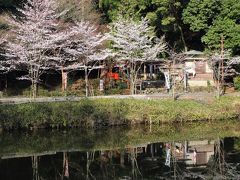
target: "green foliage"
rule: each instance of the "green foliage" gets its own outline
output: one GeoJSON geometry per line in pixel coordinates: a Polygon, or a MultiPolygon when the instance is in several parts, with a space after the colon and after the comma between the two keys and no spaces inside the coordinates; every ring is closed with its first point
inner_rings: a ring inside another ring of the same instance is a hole
{"type": "Polygon", "coordinates": [[[155,21],[155,23],[161,22],[159,23],[163,26],[168,26],[176,24],[179,19],[178,14],[179,9],[181,9],[182,5],[180,0],[175,1],[169,0],[152,0],[151,5],[155,7],[154,11],[150,12],[150,17],[148,13],[147,16],[148,17],[149,17],[151,21],[155,21]],[[156,19],[154,19],[150,18],[152,17],[156,19]],[[154,16],[153,14],[154,12],[154,16]]]}
{"type": "Polygon", "coordinates": [[[112,21],[117,19],[119,15],[123,17],[128,19],[129,18],[137,20],[140,20],[146,10],[151,4],[151,0],[101,0],[100,3],[100,9],[102,9],[108,21],[112,21]]]}
{"type": "MultiPolygon", "coordinates": [[[[215,51],[219,49],[221,35],[225,36],[225,48],[233,51],[233,54],[240,54],[240,48],[239,22],[240,16],[240,0],[189,0],[185,1],[179,0],[83,0],[79,1],[73,0],[59,0],[59,11],[68,9],[67,13],[63,16],[64,20],[87,20],[96,23],[109,23],[121,16],[139,21],[143,16],[148,18],[151,26],[155,29],[157,36],[165,35],[168,43],[178,50],[182,50],[187,47],[201,49],[203,44],[210,50],[215,51]]],[[[0,0],[0,7],[7,8],[21,4],[21,1],[13,0],[0,0]]],[[[7,28],[7,24],[0,22],[0,26],[5,29],[7,28]]]]}
{"type": "Polygon", "coordinates": [[[234,86],[236,90],[240,91],[240,76],[236,77],[234,79],[234,86]]]}
{"type": "Polygon", "coordinates": [[[118,85],[119,89],[127,89],[128,87],[127,83],[125,82],[119,82],[118,85]]]}
{"type": "Polygon", "coordinates": [[[78,21],[83,20],[92,22],[96,23],[100,21],[100,15],[96,10],[96,8],[93,0],[83,0],[79,1],[71,0],[58,0],[59,6],[59,11],[61,12],[65,10],[67,10],[67,11],[62,17],[62,19],[69,21],[78,21]]]}
{"type": "Polygon", "coordinates": [[[188,24],[190,25],[190,29],[194,31],[206,30],[211,24],[212,26],[213,21],[218,15],[221,10],[221,0],[190,0],[190,1],[187,6],[185,10],[184,8],[183,17],[184,23],[188,24]]]}
{"type": "Polygon", "coordinates": [[[114,18],[118,17],[120,15],[125,18],[127,19],[131,19],[140,20],[141,18],[141,12],[145,7],[145,2],[142,0],[122,0],[115,11],[113,11],[114,15],[115,15],[114,18]]]}
{"type": "Polygon", "coordinates": [[[0,105],[0,126],[5,129],[20,128],[35,128],[48,127],[52,128],[81,127],[96,127],[129,124],[136,124],[150,122],[150,121],[155,124],[177,122],[199,121],[204,120],[213,120],[232,119],[238,117],[240,112],[239,109],[240,106],[239,101],[239,97],[231,98],[223,98],[211,104],[203,104],[195,101],[185,100],[178,101],[160,100],[145,100],[123,99],[125,100],[117,99],[96,99],[94,100],[84,99],[78,102],[39,103],[34,103],[10,105],[0,105]]]}
{"type": "Polygon", "coordinates": [[[121,88],[111,88],[104,91],[105,96],[106,95],[120,95],[125,94],[125,89],[121,88]]]}
{"type": "Polygon", "coordinates": [[[108,19],[108,21],[112,21],[117,19],[120,15],[126,19],[131,18],[129,19],[139,20],[143,17],[148,17],[146,18],[150,21],[150,25],[156,30],[158,36],[161,36],[162,34],[166,34],[166,36],[171,43],[174,43],[181,47],[186,47],[185,40],[182,30],[183,29],[182,25],[183,25],[181,18],[181,11],[183,10],[183,6],[180,0],[122,0],[103,0],[101,8],[108,19]]]}
{"type": "Polygon", "coordinates": [[[227,49],[233,50],[234,52],[240,49],[240,25],[235,23],[235,21],[231,19],[225,18],[223,19],[217,19],[207,32],[205,36],[202,37],[202,41],[207,44],[210,49],[213,50],[220,49],[220,45],[221,35],[223,35],[224,39],[224,47],[227,49]]]}
{"type": "Polygon", "coordinates": [[[103,17],[105,20],[105,21],[109,22],[113,20],[113,18],[114,20],[117,14],[115,13],[117,12],[116,10],[120,3],[120,0],[99,0],[99,8],[103,13],[103,17]]]}
{"type": "Polygon", "coordinates": [[[240,1],[238,0],[190,0],[190,1],[183,13],[183,17],[184,23],[190,25],[190,30],[198,32],[204,32],[204,35],[202,37],[202,42],[205,43],[210,50],[219,50],[220,46],[221,35],[225,36],[224,37],[224,45],[226,49],[232,50],[233,54],[239,53],[240,47],[240,27],[239,23],[240,13],[240,1]]]}
{"type": "Polygon", "coordinates": [[[240,139],[239,138],[235,138],[234,141],[234,147],[236,150],[240,150],[240,139]]]}

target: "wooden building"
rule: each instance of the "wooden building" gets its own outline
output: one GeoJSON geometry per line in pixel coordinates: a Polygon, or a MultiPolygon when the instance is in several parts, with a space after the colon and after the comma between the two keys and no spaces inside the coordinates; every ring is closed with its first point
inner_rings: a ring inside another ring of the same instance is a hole
{"type": "Polygon", "coordinates": [[[188,84],[190,87],[193,86],[203,86],[214,85],[213,71],[210,66],[209,64],[208,57],[202,52],[193,50],[185,53],[184,53],[186,56],[184,60],[184,68],[185,70],[188,74],[188,84]]]}

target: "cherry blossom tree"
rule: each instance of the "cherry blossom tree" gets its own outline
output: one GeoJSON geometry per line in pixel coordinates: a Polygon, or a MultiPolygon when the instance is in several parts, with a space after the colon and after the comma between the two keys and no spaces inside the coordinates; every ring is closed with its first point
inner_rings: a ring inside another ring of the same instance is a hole
{"type": "Polygon", "coordinates": [[[166,44],[163,37],[159,39],[154,36],[154,33],[151,27],[149,27],[147,19],[142,19],[139,23],[131,19],[127,19],[119,18],[117,21],[113,22],[110,28],[110,32],[108,33],[108,37],[112,42],[112,52],[116,52],[117,59],[116,60],[120,62],[127,64],[130,71],[130,90],[133,95],[135,91],[135,86],[137,79],[138,73],[141,67],[144,62],[153,61],[158,61],[158,55],[166,50],[166,44]]]}
{"type": "Polygon", "coordinates": [[[1,37],[0,40],[0,72],[1,74],[5,74],[12,70],[16,69],[15,68],[13,61],[9,60],[5,57],[5,50],[6,52],[5,48],[7,41],[6,37],[1,37]]]}
{"type": "Polygon", "coordinates": [[[240,74],[236,69],[236,67],[240,65],[240,58],[239,56],[231,57],[227,57],[220,55],[216,54],[212,56],[211,56],[209,64],[211,65],[211,67],[213,70],[214,79],[216,83],[217,94],[217,98],[221,98],[219,97],[225,94],[224,93],[225,79],[228,75],[229,76],[233,77],[240,74]]]}
{"type": "Polygon", "coordinates": [[[2,45],[5,41],[5,39],[1,37],[0,40],[0,45],[2,45]]]}
{"type": "MultiPolygon", "coordinates": [[[[4,72],[8,69],[5,65],[3,58],[2,52],[1,52],[0,57],[0,72],[4,72]]],[[[0,48],[1,46],[0,51],[4,51],[3,50],[3,44],[5,43],[5,39],[1,37],[0,40],[0,48]]]]}
{"type": "MultiPolygon", "coordinates": [[[[4,49],[6,42],[6,36],[2,34],[2,37],[0,37],[0,72],[1,78],[2,78],[4,74],[5,80],[7,82],[7,76],[6,76],[9,71],[14,69],[14,67],[11,61],[7,60],[5,56],[5,47],[4,49]]],[[[5,84],[5,88],[7,87],[7,83],[6,83],[5,84]]],[[[1,80],[0,83],[2,82],[1,80]]]]}
{"type": "Polygon", "coordinates": [[[50,51],[54,49],[59,49],[59,46],[61,46],[61,42],[65,40],[69,37],[66,32],[58,31],[58,25],[59,27],[58,18],[65,12],[57,13],[57,3],[53,0],[27,0],[24,4],[22,9],[17,9],[21,15],[21,17],[12,16],[11,18],[8,18],[8,23],[12,29],[10,33],[14,36],[8,41],[6,48],[6,57],[14,63],[15,67],[20,67],[28,72],[28,75],[20,78],[21,79],[31,80],[32,84],[32,97],[36,98],[37,92],[37,85],[40,81],[40,76],[47,70],[53,66],[54,61],[50,61],[56,56],[50,51]]]}
{"type": "MultiPolygon", "coordinates": [[[[69,31],[72,35],[71,40],[65,43],[60,54],[61,59],[59,67],[64,74],[65,78],[67,78],[67,73],[71,70],[80,70],[78,69],[84,70],[85,74],[86,92],[86,96],[90,95],[89,94],[89,86],[88,77],[91,71],[95,69],[101,68],[100,61],[101,61],[108,57],[108,53],[102,49],[103,43],[106,39],[106,38],[103,34],[99,33],[96,26],[90,24],[89,22],[82,21],[80,22],[75,22],[74,25],[70,26],[69,31]]],[[[65,82],[66,84],[66,79],[65,82]]]]}

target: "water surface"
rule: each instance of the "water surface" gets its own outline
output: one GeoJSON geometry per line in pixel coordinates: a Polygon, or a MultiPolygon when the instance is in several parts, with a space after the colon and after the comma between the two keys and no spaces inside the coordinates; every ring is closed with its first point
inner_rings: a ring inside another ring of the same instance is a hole
{"type": "Polygon", "coordinates": [[[0,135],[0,179],[107,179],[214,179],[240,179],[240,123],[236,121],[224,121],[217,123],[197,123],[181,125],[181,124],[158,126],[146,126],[126,127],[102,129],[94,129],[88,130],[84,129],[64,130],[42,130],[27,132],[15,132],[7,133],[5,132],[0,135]]]}

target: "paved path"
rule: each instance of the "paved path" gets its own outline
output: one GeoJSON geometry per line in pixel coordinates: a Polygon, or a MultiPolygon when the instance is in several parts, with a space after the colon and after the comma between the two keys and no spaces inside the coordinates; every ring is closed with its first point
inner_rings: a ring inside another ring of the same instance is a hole
{"type": "MultiPolygon", "coordinates": [[[[33,102],[56,102],[75,101],[80,101],[78,100],[86,98],[84,97],[79,97],[70,96],[66,97],[39,97],[34,99],[23,97],[18,97],[0,98],[0,104],[17,104],[33,102]]],[[[101,96],[97,96],[89,97],[89,99],[112,98],[117,99],[132,99],[130,98],[137,99],[172,99],[172,95],[171,94],[163,93],[156,93],[158,94],[138,95],[115,95],[101,96]]],[[[215,95],[214,93],[201,92],[197,92],[195,93],[180,93],[176,94],[176,98],[179,99],[190,99],[198,101],[205,103],[211,103],[215,98],[214,99],[215,95]]],[[[231,93],[224,95],[227,96],[239,96],[240,98],[240,92],[236,93],[231,93]]]]}
{"type": "MultiPolygon", "coordinates": [[[[18,97],[0,98],[0,104],[17,104],[33,102],[57,102],[74,101],[78,101],[85,98],[86,97],[80,97],[68,96],[66,97],[39,97],[34,99],[30,98],[18,97]]],[[[149,99],[162,98],[160,99],[166,98],[170,98],[171,96],[167,94],[162,94],[158,95],[115,95],[103,96],[99,96],[87,97],[90,99],[110,98],[119,99],[131,99],[129,98],[138,99],[149,99]]]]}

